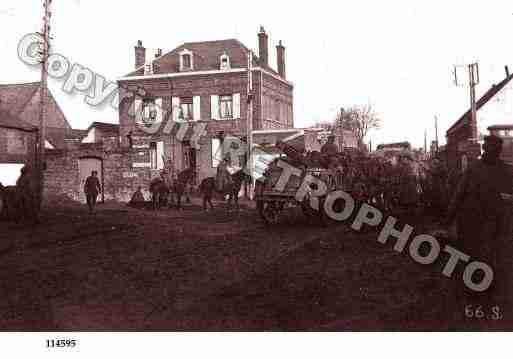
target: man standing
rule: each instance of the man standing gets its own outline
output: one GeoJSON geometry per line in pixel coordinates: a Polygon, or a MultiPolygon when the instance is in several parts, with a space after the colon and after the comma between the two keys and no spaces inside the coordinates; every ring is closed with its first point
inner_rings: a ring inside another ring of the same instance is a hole
{"type": "Polygon", "coordinates": [[[21,174],[16,183],[16,195],[19,207],[22,216],[24,220],[30,221],[34,223],[38,223],[38,208],[35,195],[36,194],[32,172],[32,169],[25,165],[21,170],[21,174]]]}
{"type": "Polygon", "coordinates": [[[224,158],[222,162],[218,165],[216,179],[216,190],[219,192],[223,193],[223,192],[228,190],[229,186],[231,185],[232,179],[229,171],[228,168],[230,164],[230,156],[227,154],[224,158]]]}
{"type": "Polygon", "coordinates": [[[84,187],[84,192],[86,196],[87,202],[89,208],[89,212],[91,215],[94,211],[94,208],[96,204],[98,194],[101,193],[101,186],[99,180],[97,176],[97,171],[92,171],[91,175],[86,180],[84,187]]]}
{"type": "Polygon", "coordinates": [[[507,279],[507,260],[511,257],[510,246],[510,240],[511,202],[507,199],[513,191],[513,169],[499,158],[502,151],[502,139],[496,136],[486,136],[484,141],[482,158],[469,165],[458,185],[448,211],[448,225],[456,220],[459,249],[479,261],[484,262],[491,266],[494,272],[494,277],[491,287],[483,293],[469,293],[465,298],[466,304],[472,301],[478,301],[480,305],[500,306],[501,311],[505,309],[502,302],[506,295],[507,279]]]}
{"type": "Polygon", "coordinates": [[[335,136],[333,135],[329,135],[327,143],[322,146],[321,149],[321,154],[329,156],[336,156],[338,152],[338,148],[336,144],[334,143],[335,141],[335,136]]]}

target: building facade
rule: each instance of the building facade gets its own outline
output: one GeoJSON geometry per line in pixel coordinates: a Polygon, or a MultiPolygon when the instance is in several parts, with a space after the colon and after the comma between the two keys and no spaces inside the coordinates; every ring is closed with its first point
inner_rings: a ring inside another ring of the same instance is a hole
{"type": "MultiPolygon", "coordinates": [[[[471,121],[471,110],[469,109],[447,130],[446,135],[447,142],[446,145],[446,158],[449,168],[454,170],[461,171],[465,169],[469,163],[478,158],[481,152],[481,134],[477,134],[478,138],[474,140],[473,128],[471,121]]],[[[500,82],[494,85],[483,94],[476,103],[476,111],[479,110],[488,103],[502,90],[512,81],[513,75],[509,75],[509,71],[506,67],[506,77],[500,82]]]]}
{"type": "MultiPolygon", "coordinates": [[[[32,126],[39,127],[40,123],[40,106],[41,100],[40,96],[41,90],[41,86],[40,82],[31,82],[33,83],[10,84],[0,84],[0,110],[1,110],[32,126]]],[[[50,89],[46,89],[47,96],[45,100],[46,107],[45,128],[46,139],[45,148],[63,148],[65,145],[65,138],[71,136],[73,131],[64,114],[54,97],[50,89]]]]}
{"type": "Polygon", "coordinates": [[[10,185],[14,185],[20,173],[22,167],[26,165],[34,167],[36,160],[36,146],[38,139],[38,129],[31,125],[7,112],[0,110],[0,182],[5,186],[10,185]]]}
{"type": "Polygon", "coordinates": [[[152,177],[165,168],[175,173],[189,167],[195,168],[196,184],[203,178],[215,175],[217,166],[222,156],[223,141],[230,137],[246,140],[249,118],[252,118],[252,130],[293,128],[293,84],[286,79],[285,66],[285,48],[281,42],[276,46],[278,63],[276,72],[268,63],[268,36],[263,28],[258,32],[259,56],[254,56],[246,46],[234,39],[215,41],[186,43],[165,54],[158,50],[155,58],[147,58],[145,49],[140,40],[135,48],[135,58],[136,70],[119,80],[121,102],[119,110],[119,130],[122,147],[134,149],[134,159],[130,166],[135,176],[148,174],[152,177]],[[197,143],[192,141],[193,129],[204,125],[204,132],[197,143]],[[150,134],[146,128],[158,129],[150,134]]]}
{"type": "Polygon", "coordinates": [[[503,142],[503,148],[502,152],[501,157],[506,163],[513,166],[513,124],[507,124],[503,125],[495,125],[488,127],[489,134],[502,138],[503,142]]]}

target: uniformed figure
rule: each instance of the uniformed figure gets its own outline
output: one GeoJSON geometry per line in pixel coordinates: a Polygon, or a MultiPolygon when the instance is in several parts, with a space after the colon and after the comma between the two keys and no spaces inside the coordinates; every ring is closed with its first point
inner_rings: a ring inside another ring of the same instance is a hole
{"type": "Polygon", "coordinates": [[[141,186],[140,185],[137,189],[136,193],[135,191],[128,205],[134,208],[140,208],[138,209],[144,208],[145,204],[145,200],[144,195],[143,195],[141,186]]]}
{"type": "Polygon", "coordinates": [[[216,188],[218,192],[222,192],[231,184],[232,180],[230,173],[228,170],[230,158],[228,154],[227,156],[225,156],[222,162],[218,165],[216,179],[216,188]]]}
{"type": "Polygon", "coordinates": [[[96,203],[98,194],[101,193],[101,186],[99,180],[97,176],[97,171],[92,171],[91,175],[86,180],[84,187],[84,191],[89,209],[89,213],[93,213],[96,203]]]}
{"type": "MultiPolygon", "coordinates": [[[[472,292],[472,299],[477,297],[485,301],[482,305],[500,305],[500,298],[506,295],[506,277],[509,267],[506,263],[512,255],[508,250],[510,243],[511,205],[506,199],[513,191],[513,169],[502,161],[499,157],[502,150],[502,139],[496,136],[486,136],[483,148],[484,152],[481,159],[471,163],[463,175],[457,187],[449,208],[447,225],[456,220],[459,249],[475,260],[487,263],[494,271],[494,279],[491,287],[484,294],[479,296],[472,292]]],[[[467,302],[471,297],[465,296],[467,302]]]]}
{"type": "Polygon", "coordinates": [[[335,141],[335,137],[334,135],[330,135],[326,144],[324,144],[321,148],[321,154],[324,154],[330,156],[336,156],[338,152],[338,148],[336,144],[334,143],[335,141]]]}
{"type": "Polygon", "coordinates": [[[28,166],[24,166],[21,170],[21,174],[16,183],[16,196],[19,203],[19,208],[21,211],[21,215],[25,221],[26,220],[37,222],[38,220],[37,215],[38,211],[37,210],[36,195],[31,171],[28,166]]]}

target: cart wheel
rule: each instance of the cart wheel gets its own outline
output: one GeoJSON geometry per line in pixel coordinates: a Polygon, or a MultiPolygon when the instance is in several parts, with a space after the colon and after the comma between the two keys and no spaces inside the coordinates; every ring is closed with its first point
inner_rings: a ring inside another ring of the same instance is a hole
{"type": "Polygon", "coordinates": [[[265,222],[266,224],[271,225],[277,224],[279,221],[280,211],[281,213],[279,204],[273,202],[263,202],[263,200],[260,206],[260,215],[265,222]]]}

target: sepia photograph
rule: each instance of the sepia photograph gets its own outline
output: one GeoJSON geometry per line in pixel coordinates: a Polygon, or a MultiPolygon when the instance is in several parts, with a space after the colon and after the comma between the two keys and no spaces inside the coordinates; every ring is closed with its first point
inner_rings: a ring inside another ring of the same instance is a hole
{"type": "MultiPolygon", "coordinates": [[[[282,1],[195,1],[1,0],[0,7],[0,332],[4,339],[37,333],[37,351],[50,353],[77,351],[101,339],[84,339],[100,332],[120,339],[129,353],[138,333],[164,346],[166,342],[159,334],[193,334],[181,343],[227,342],[231,335],[246,333],[247,346],[264,346],[263,333],[271,332],[267,340],[279,339],[284,332],[307,333],[321,341],[338,332],[337,340],[372,347],[376,332],[433,335],[443,333],[444,338],[470,331],[474,342],[487,332],[513,331],[513,52],[509,37],[513,32],[513,4],[501,1],[383,1],[363,0],[302,2],[282,1]]],[[[293,343],[306,344],[300,335],[293,343]]],[[[208,350],[198,357],[215,355],[208,350]]]]}

